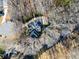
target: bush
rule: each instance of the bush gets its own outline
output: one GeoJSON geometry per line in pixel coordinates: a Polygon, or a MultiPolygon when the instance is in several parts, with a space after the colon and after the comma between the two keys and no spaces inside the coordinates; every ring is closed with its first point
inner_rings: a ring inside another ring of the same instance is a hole
{"type": "Polygon", "coordinates": [[[5,52],[4,49],[0,48],[0,59],[2,59],[4,52],[5,52]]]}
{"type": "Polygon", "coordinates": [[[4,49],[0,48],[0,54],[4,54],[4,49]]]}

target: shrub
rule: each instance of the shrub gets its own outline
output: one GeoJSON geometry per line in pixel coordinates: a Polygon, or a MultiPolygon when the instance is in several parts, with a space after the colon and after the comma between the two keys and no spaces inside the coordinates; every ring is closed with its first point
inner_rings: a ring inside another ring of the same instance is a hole
{"type": "Polygon", "coordinates": [[[0,54],[4,54],[4,49],[0,48],[0,54]]]}

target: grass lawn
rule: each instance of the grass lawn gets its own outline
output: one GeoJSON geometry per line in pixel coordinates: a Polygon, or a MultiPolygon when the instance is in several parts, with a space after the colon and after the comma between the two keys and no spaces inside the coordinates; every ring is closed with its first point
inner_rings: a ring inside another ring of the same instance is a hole
{"type": "Polygon", "coordinates": [[[2,16],[0,16],[0,24],[2,20],[2,16]]]}

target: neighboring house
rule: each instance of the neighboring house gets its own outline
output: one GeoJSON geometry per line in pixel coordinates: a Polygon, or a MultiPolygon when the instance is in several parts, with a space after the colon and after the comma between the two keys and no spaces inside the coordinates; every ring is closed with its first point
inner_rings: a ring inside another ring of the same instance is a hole
{"type": "Polygon", "coordinates": [[[3,0],[0,0],[0,16],[3,16],[4,15],[4,11],[3,0]]]}
{"type": "Polygon", "coordinates": [[[8,11],[8,6],[7,1],[9,0],[0,0],[0,7],[1,5],[0,10],[0,16],[4,16],[2,17],[2,21],[1,24],[5,22],[6,22],[7,18],[6,20],[8,11]]]}

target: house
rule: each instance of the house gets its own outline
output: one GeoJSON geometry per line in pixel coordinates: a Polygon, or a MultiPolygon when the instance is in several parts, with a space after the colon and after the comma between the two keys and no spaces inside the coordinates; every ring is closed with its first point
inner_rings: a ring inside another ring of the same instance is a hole
{"type": "Polygon", "coordinates": [[[45,28],[49,25],[49,23],[47,17],[41,16],[43,17],[37,17],[32,19],[28,24],[28,29],[29,35],[33,38],[37,38],[41,36],[42,32],[44,29],[45,28]]]}
{"type": "Polygon", "coordinates": [[[3,0],[0,0],[0,16],[3,16],[4,14],[3,2],[3,0]]]}

